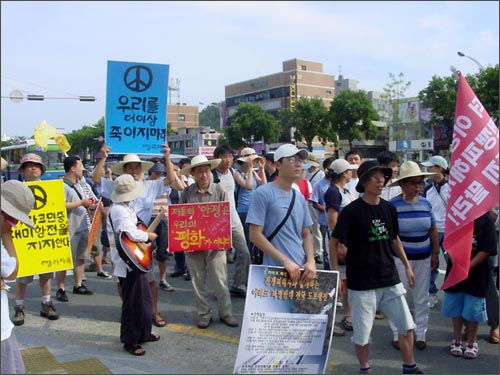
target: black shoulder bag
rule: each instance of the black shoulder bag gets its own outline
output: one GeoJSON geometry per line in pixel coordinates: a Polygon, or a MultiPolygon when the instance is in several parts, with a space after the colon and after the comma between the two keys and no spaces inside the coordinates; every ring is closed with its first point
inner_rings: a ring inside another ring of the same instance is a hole
{"type": "MultiPolygon", "coordinates": [[[[273,241],[272,240],[287,221],[290,215],[294,205],[296,193],[294,188],[292,188],[292,198],[289,207],[285,216],[281,222],[270,235],[265,238],[270,242],[273,241]]],[[[253,243],[250,251],[251,255],[255,258],[255,264],[262,264],[263,258],[263,252],[253,243]]]]}

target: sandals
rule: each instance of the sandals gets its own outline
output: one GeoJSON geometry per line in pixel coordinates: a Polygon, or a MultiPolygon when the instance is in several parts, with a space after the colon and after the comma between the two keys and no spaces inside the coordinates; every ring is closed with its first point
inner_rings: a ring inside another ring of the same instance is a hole
{"type": "Polygon", "coordinates": [[[499,344],[499,328],[494,329],[490,330],[489,341],[490,343],[495,344],[499,344]]]}
{"type": "Polygon", "coordinates": [[[450,348],[450,354],[453,356],[458,357],[462,357],[463,355],[463,351],[461,343],[456,341],[453,341],[450,348]]]}
{"type": "Polygon", "coordinates": [[[153,333],[151,333],[148,338],[144,339],[141,343],[154,342],[158,341],[160,338],[160,336],[153,333]]]}
{"type": "Polygon", "coordinates": [[[159,314],[161,313],[154,313],[152,319],[153,324],[157,327],[165,327],[167,323],[166,322],[164,318],[159,314]]]}
{"type": "Polygon", "coordinates": [[[476,342],[472,343],[468,343],[466,348],[464,352],[463,353],[463,357],[467,359],[475,359],[477,358],[479,349],[478,348],[478,343],[476,342]]]}
{"type": "Polygon", "coordinates": [[[348,331],[353,331],[352,321],[350,319],[348,321],[348,317],[349,318],[351,317],[346,315],[341,321],[341,324],[344,329],[348,331]]]}
{"type": "Polygon", "coordinates": [[[339,329],[334,328],[333,332],[333,336],[336,337],[340,337],[345,336],[345,331],[342,329],[339,330],[339,329]]]}
{"type": "Polygon", "coordinates": [[[134,345],[124,344],[124,349],[129,353],[135,356],[141,356],[145,354],[146,352],[144,348],[142,346],[138,345],[134,345]]]}

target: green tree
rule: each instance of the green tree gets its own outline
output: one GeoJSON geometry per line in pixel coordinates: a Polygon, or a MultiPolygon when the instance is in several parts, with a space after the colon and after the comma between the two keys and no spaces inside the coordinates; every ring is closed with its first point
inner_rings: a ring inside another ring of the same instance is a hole
{"type": "Polygon", "coordinates": [[[292,138],[291,130],[293,126],[292,111],[289,109],[278,109],[278,122],[280,123],[281,131],[278,142],[284,143],[288,143],[292,142],[292,138]]]}
{"type": "Polygon", "coordinates": [[[211,103],[211,105],[207,106],[199,114],[199,126],[203,128],[208,128],[213,129],[220,130],[220,103],[211,103]]]}
{"type": "Polygon", "coordinates": [[[232,148],[236,149],[243,146],[249,146],[255,141],[263,140],[265,144],[276,142],[280,134],[281,130],[280,124],[276,121],[272,115],[264,110],[258,104],[245,103],[241,103],[236,109],[231,122],[223,131],[223,136],[232,148]]]}
{"type": "Polygon", "coordinates": [[[177,134],[175,130],[172,128],[172,124],[169,122],[167,122],[167,136],[170,135],[175,135],[177,134]]]}
{"type": "Polygon", "coordinates": [[[431,114],[430,123],[444,125],[446,129],[446,133],[447,139],[451,142],[453,130],[457,90],[457,79],[453,76],[443,77],[433,76],[427,87],[419,92],[418,96],[424,108],[431,108],[431,114]]]}
{"type": "Polygon", "coordinates": [[[365,91],[361,90],[357,91],[345,90],[339,93],[333,101],[329,109],[329,115],[332,126],[332,131],[338,134],[340,139],[348,140],[350,149],[352,149],[352,140],[361,140],[363,134],[367,140],[376,138],[377,132],[377,128],[372,122],[379,119],[379,116],[372,104],[365,91]]]}
{"type": "MultiPolygon", "coordinates": [[[[446,129],[447,138],[450,143],[452,139],[458,84],[457,78],[453,75],[446,77],[433,76],[427,87],[419,92],[418,97],[422,102],[423,106],[431,109],[431,114],[430,123],[444,125],[446,129]]],[[[477,73],[472,75],[466,75],[466,79],[469,84],[491,117],[498,127],[499,123],[499,64],[495,66],[490,66],[481,70],[477,73]]]]}
{"type": "Polygon", "coordinates": [[[302,98],[297,101],[293,111],[287,109],[280,112],[280,119],[284,129],[289,132],[292,127],[295,129],[294,138],[297,140],[304,140],[310,152],[312,150],[312,143],[315,136],[317,136],[321,142],[326,142],[329,140],[334,140],[334,136],[332,129],[329,125],[329,119],[328,110],[323,103],[321,98],[302,98]]]}
{"type": "Polygon", "coordinates": [[[480,70],[475,74],[466,76],[467,81],[490,116],[498,127],[499,123],[499,64],[495,66],[489,66],[480,70]]]}
{"type": "Polygon", "coordinates": [[[88,152],[93,155],[93,151],[99,151],[102,145],[104,134],[104,129],[105,121],[103,116],[96,124],[90,125],[85,125],[81,128],[73,131],[65,135],[71,147],[69,154],[74,155],[78,154],[78,155],[82,156],[88,152]]]}
{"type": "Polygon", "coordinates": [[[394,75],[393,73],[389,73],[390,82],[386,86],[383,90],[384,92],[383,98],[388,102],[390,110],[388,116],[389,128],[389,132],[388,141],[392,141],[394,137],[393,136],[393,132],[398,126],[402,121],[399,111],[399,104],[404,97],[406,92],[411,86],[411,82],[405,82],[404,75],[401,71],[398,76],[394,75]]]}

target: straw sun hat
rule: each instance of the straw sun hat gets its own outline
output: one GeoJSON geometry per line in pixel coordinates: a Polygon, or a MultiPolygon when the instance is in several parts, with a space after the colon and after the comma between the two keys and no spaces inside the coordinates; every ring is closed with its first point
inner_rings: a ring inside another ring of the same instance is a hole
{"type": "Polygon", "coordinates": [[[240,153],[240,157],[236,160],[242,162],[252,161],[256,159],[261,158],[256,152],[255,149],[247,147],[248,148],[243,148],[240,153]]]}
{"type": "Polygon", "coordinates": [[[122,175],[124,172],[123,168],[126,164],[130,163],[135,162],[141,163],[142,172],[144,173],[150,169],[152,166],[153,168],[154,163],[149,161],[142,161],[137,154],[127,154],[122,161],[118,162],[111,166],[111,169],[114,174],[118,175],[122,175]]]}
{"type": "Polygon", "coordinates": [[[216,159],[208,160],[206,156],[204,155],[196,155],[191,161],[191,165],[188,166],[180,170],[180,174],[185,176],[189,176],[191,173],[192,169],[198,166],[206,165],[210,165],[210,169],[214,169],[215,168],[220,164],[221,160],[222,159],[216,159]]]}
{"type": "Polygon", "coordinates": [[[437,173],[422,172],[420,168],[416,162],[411,161],[407,161],[402,163],[399,169],[399,174],[398,178],[393,181],[389,186],[397,186],[402,180],[413,177],[423,177],[433,175],[437,173]]]}

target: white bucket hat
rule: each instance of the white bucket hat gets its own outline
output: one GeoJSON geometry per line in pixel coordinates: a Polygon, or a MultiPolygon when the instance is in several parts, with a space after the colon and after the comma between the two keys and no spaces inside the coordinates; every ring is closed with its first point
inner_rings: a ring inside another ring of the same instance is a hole
{"type": "Polygon", "coordinates": [[[118,203],[132,201],[138,198],[143,195],[144,191],[144,187],[142,183],[143,182],[135,181],[131,175],[127,174],[123,174],[115,179],[114,184],[114,189],[110,197],[114,203],[118,203]]]}
{"type": "Polygon", "coordinates": [[[252,161],[256,159],[261,158],[256,152],[255,149],[247,147],[248,148],[243,148],[240,153],[240,157],[237,160],[237,161],[246,162],[251,160],[252,161]]]}
{"type": "Polygon", "coordinates": [[[399,182],[407,178],[416,177],[423,177],[433,175],[437,173],[432,173],[422,172],[420,168],[416,162],[411,161],[407,161],[402,163],[399,169],[399,177],[392,182],[389,186],[394,186],[399,185],[399,182]]]}
{"type": "Polygon", "coordinates": [[[34,229],[34,225],[29,217],[29,213],[33,207],[35,202],[34,196],[31,190],[26,185],[19,181],[15,180],[9,180],[1,185],[1,210],[9,216],[22,222],[28,226],[34,229]]]}
{"type": "Polygon", "coordinates": [[[211,170],[215,168],[220,164],[221,160],[222,159],[216,159],[208,160],[206,156],[204,155],[196,155],[191,161],[191,165],[180,170],[180,174],[185,176],[189,176],[191,174],[191,170],[197,166],[208,165],[209,165],[211,170]]]}
{"type": "Polygon", "coordinates": [[[152,166],[153,168],[154,163],[149,161],[142,161],[137,154],[127,154],[123,159],[121,162],[116,163],[113,165],[111,167],[112,172],[117,175],[121,175],[124,173],[123,169],[124,165],[129,163],[136,162],[141,163],[142,172],[144,173],[150,169],[152,166]]]}

